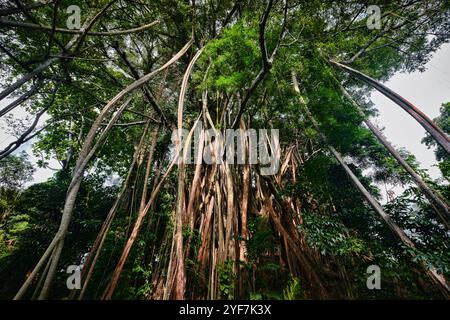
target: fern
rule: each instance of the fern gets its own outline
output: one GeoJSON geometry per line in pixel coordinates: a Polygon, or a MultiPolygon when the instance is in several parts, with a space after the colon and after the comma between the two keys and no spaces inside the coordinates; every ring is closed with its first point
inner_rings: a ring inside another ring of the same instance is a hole
{"type": "Polygon", "coordinates": [[[302,295],[301,292],[300,282],[299,282],[298,278],[292,278],[289,282],[287,286],[283,291],[283,299],[286,300],[296,300],[300,299],[302,295]]]}

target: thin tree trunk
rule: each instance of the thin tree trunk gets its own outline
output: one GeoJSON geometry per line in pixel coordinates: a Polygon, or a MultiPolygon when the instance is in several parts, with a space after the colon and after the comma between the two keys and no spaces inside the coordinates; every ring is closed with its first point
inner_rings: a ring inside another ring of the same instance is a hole
{"type": "MultiPolygon", "coordinates": [[[[189,145],[179,149],[180,157],[178,172],[178,184],[177,195],[175,233],[174,241],[175,241],[176,269],[174,295],[175,299],[180,300],[184,298],[186,282],[183,247],[183,220],[185,204],[185,158],[187,151],[190,147],[189,145]]],[[[188,81],[194,65],[203,51],[203,48],[198,51],[189,64],[184,75],[179,97],[177,117],[178,139],[180,148],[183,144],[182,142],[183,116],[184,102],[187,89],[188,81]]]]}
{"type": "Polygon", "coordinates": [[[55,236],[52,240],[51,242],[33,270],[26,280],[17,293],[14,298],[14,300],[20,300],[26,292],[30,286],[33,280],[47,260],[51,255],[60,238],[60,234],[58,231],[55,236]]]}
{"type": "Polygon", "coordinates": [[[78,300],[82,299],[89,283],[91,277],[96,264],[96,262],[101,251],[109,229],[116,213],[118,209],[123,196],[128,188],[128,185],[131,178],[132,173],[137,161],[138,157],[143,145],[144,139],[147,133],[148,124],[144,129],[142,136],[133,156],[133,160],[128,171],[127,175],[122,188],[118,195],[105,220],[97,236],[85,262],[81,276],[82,276],[83,286],[79,296],[78,300]],[[88,270],[86,275],[85,271],[88,270]]]}
{"type": "Polygon", "coordinates": [[[136,220],[134,227],[130,236],[124,248],[121,256],[118,262],[114,271],[110,282],[104,293],[103,299],[107,300],[111,299],[116,287],[122,270],[131,249],[141,228],[143,221],[151,206],[154,202],[163,183],[172,169],[176,162],[176,157],[169,167],[152,194],[149,201],[142,212],[140,212],[136,220]]]}
{"type": "Polygon", "coordinates": [[[159,126],[157,126],[154,130],[151,139],[151,143],[147,161],[146,171],[145,173],[143,189],[142,194],[139,211],[141,211],[144,209],[147,197],[148,183],[149,176],[151,171],[151,167],[153,163],[153,157],[159,131],[159,126]]]}
{"type": "MultiPolygon", "coordinates": [[[[244,163],[243,174],[243,185],[241,207],[241,232],[240,255],[240,260],[244,262],[246,261],[246,242],[248,238],[247,219],[248,206],[249,202],[250,186],[250,165],[248,164],[249,158],[248,160],[248,156],[245,165],[244,163]]],[[[245,149],[249,153],[248,143],[245,143],[245,149]]]]}
{"type": "MultiPolygon", "coordinates": [[[[114,271],[110,282],[104,293],[104,299],[109,300],[111,299],[117,285],[121,272],[126,261],[128,257],[130,251],[142,226],[143,221],[149,210],[152,205],[156,199],[160,189],[164,182],[167,177],[178,160],[179,156],[177,155],[172,162],[164,175],[153,192],[148,202],[142,211],[140,211],[137,218],[131,234],[123,250],[121,257],[118,262],[114,271]]],[[[186,146],[188,146],[190,142],[192,137],[193,131],[199,120],[197,120],[190,132],[186,140],[186,146]]]]}

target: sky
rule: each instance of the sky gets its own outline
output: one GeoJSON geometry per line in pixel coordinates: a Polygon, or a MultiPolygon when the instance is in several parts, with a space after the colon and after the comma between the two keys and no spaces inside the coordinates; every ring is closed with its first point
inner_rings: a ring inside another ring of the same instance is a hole
{"type": "MultiPolygon", "coordinates": [[[[433,119],[439,115],[439,109],[442,103],[450,102],[450,44],[444,44],[439,50],[435,52],[432,58],[426,65],[426,71],[422,72],[417,71],[412,73],[398,73],[384,84],[417,106],[429,117],[433,119]]],[[[384,134],[391,143],[399,147],[403,147],[415,155],[422,168],[428,169],[431,176],[436,179],[441,178],[440,172],[436,165],[433,149],[429,149],[420,142],[425,135],[425,130],[402,109],[379,92],[374,90],[371,95],[371,99],[379,111],[379,115],[372,121],[381,127],[385,127],[384,134]]],[[[28,184],[43,182],[53,175],[54,170],[47,168],[37,168],[32,181],[28,184]]],[[[4,131],[1,127],[5,125],[4,119],[0,119],[0,149],[6,146],[15,139],[4,131]]],[[[25,151],[30,155],[30,159],[34,164],[39,159],[32,154],[31,150],[32,140],[15,152],[25,151]]],[[[18,108],[12,113],[16,117],[23,117],[25,113],[23,109],[18,108]]],[[[59,162],[52,160],[48,163],[51,168],[60,168],[59,162]]],[[[0,108],[8,104],[8,98],[0,102],[0,108]]],[[[42,117],[41,122],[46,118],[42,117]]]]}

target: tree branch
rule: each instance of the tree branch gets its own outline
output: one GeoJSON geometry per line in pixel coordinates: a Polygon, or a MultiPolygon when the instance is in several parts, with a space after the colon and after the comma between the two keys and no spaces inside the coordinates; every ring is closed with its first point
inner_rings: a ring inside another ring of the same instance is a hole
{"type": "Polygon", "coordinates": [[[14,109],[22,103],[29,99],[32,95],[33,96],[40,87],[42,82],[38,82],[34,84],[33,85],[30,89],[15,100],[2,109],[0,111],[0,117],[4,116],[7,113],[14,109]]]}
{"type": "MultiPolygon", "coordinates": [[[[88,36],[111,36],[124,35],[128,34],[141,32],[146,30],[161,22],[158,19],[148,24],[142,26],[124,30],[109,31],[103,32],[94,32],[94,31],[85,33],[88,36]]],[[[0,19],[0,26],[6,26],[14,28],[31,29],[51,32],[53,28],[50,26],[42,26],[37,24],[0,19]]],[[[58,33],[69,34],[83,34],[83,29],[75,29],[55,28],[54,31],[58,33]]]]}
{"type": "Polygon", "coordinates": [[[286,29],[287,13],[287,1],[285,1],[284,11],[284,15],[282,27],[278,41],[276,46],[272,53],[270,58],[268,58],[266,43],[265,38],[265,30],[269,14],[271,10],[274,2],[270,0],[262,16],[259,26],[259,42],[262,55],[263,65],[261,69],[256,77],[251,84],[239,107],[238,113],[234,121],[233,120],[232,128],[236,128],[239,124],[240,119],[245,110],[248,102],[251,96],[254,92],[259,84],[263,79],[265,75],[269,72],[272,66],[274,58],[280,46],[281,41],[284,37],[286,29]]]}

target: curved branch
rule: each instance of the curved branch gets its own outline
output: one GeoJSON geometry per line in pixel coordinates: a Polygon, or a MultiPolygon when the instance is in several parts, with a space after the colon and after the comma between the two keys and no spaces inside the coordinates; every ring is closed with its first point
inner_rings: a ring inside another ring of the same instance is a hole
{"type": "Polygon", "coordinates": [[[41,128],[31,135],[30,134],[35,128],[37,125],[41,116],[50,108],[54,101],[57,89],[54,89],[52,93],[52,97],[45,107],[38,112],[33,122],[28,129],[24,132],[22,134],[17,140],[11,143],[4,149],[0,153],[0,160],[6,157],[13,152],[23,144],[33,138],[37,135],[43,130],[44,130],[46,126],[41,128]]]}
{"type": "MultiPolygon", "coordinates": [[[[91,31],[86,33],[87,36],[113,36],[122,35],[141,32],[146,30],[161,22],[158,20],[157,20],[145,25],[125,30],[108,31],[102,32],[97,32],[91,31]]],[[[49,26],[43,26],[36,24],[24,22],[14,21],[4,19],[0,19],[0,26],[6,26],[14,28],[30,29],[34,30],[38,30],[52,32],[53,27],[49,26]]],[[[66,34],[83,34],[83,29],[72,29],[58,28],[54,28],[54,32],[66,34]]]]}
{"type": "MultiPolygon", "coordinates": [[[[152,106],[155,111],[168,126],[175,128],[175,126],[166,116],[162,110],[156,99],[153,95],[148,85],[146,84],[141,88],[146,98],[152,106]]],[[[113,44],[112,46],[127,66],[129,69],[133,77],[137,80],[142,76],[139,71],[135,68],[129,60],[126,54],[117,44],[113,44]]]]}
{"type": "Polygon", "coordinates": [[[450,210],[449,206],[444,199],[439,196],[436,191],[431,188],[414,170],[403,158],[400,154],[384,136],[380,130],[370,121],[369,121],[359,105],[352,97],[342,85],[338,83],[340,89],[344,95],[352,104],[363,118],[366,125],[397,161],[410,175],[416,184],[423,192],[435,209],[439,217],[445,226],[450,230],[450,210]]]}
{"type": "MultiPolygon", "coordinates": [[[[177,259],[176,264],[176,269],[174,269],[176,281],[174,299],[184,299],[186,284],[185,266],[183,256],[183,234],[182,230],[183,226],[183,217],[185,213],[184,199],[185,195],[185,160],[187,149],[186,147],[180,151],[181,161],[180,160],[178,171],[178,186],[176,208],[175,236],[173,239],[175,246],[175,250],[177,259]]],[[[194,65],[200,56],[204,49],[204,47],[198,51],[189,64],[185,72],[182,83],[180,92],[177,110],[177,118],[178,138],[181,146],[182,137],[181,135],[183,124],[183,115],[185,102],[185,98],[188,85],[189,78],[192,72],[194,65]]],[[[168,273],[168,278],[170,278],[171,273],[168,273]]]]}

